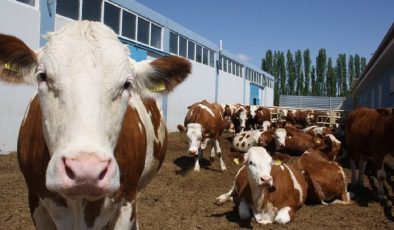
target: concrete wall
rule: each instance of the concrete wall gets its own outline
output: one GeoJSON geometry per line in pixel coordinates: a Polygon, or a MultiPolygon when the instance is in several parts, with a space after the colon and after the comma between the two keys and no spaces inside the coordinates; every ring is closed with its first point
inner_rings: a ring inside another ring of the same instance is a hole
{"type": "Polygon", "coordinates": [[[360,94],[358,102],[360,106],[364,106],[376,108],[379,107],[394,107],[394,88],[390,85],[394,85],[393,80],[394,82],[394,65],[392,65],[384,71],[381,75],[377,76],[375,80],[360,94]]]}
{"type": "MultiPolygon", "coordinates": [[[[4,153],[16,150],[17,138],[19,127],[23,118],[25,110],[30,99],[36,90],[34,86],[24,85],[19,86],[2,83],[0,83],[0,133],[0,153],[4,153]]],[[[40,14],[38,8],[29,6],[15,1],[1,0],[0,3],[0,33],[13,35],[22,39],[30,48],[35,49],[39,48],[40,36],[40,14]],[[18,12],[18,15],[23,15],[23,17],[15,17],[15,12],[18,12]]]]}
{"type": "Polygon", "coordinates": [[[244,79],[225,72],[223,71],[219,71],[218,97],[218,102],[222,104],[229,103],[243,103],[243,85],[244,79]]]}

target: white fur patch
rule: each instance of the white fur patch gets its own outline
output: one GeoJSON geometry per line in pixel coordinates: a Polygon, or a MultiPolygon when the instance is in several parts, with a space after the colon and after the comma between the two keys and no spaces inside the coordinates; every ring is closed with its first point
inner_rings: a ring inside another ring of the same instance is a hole
{"type": "Polygon", "coordinates": [[[280,224],[285,224],[289,222],[290,222],[291,218],[290,219],[289,211],[292,209],[289,207],[285,207],[281,209],[280,209],[277,214],[275,218],[275,222],[279,223],[280,224]]]}
{"type": "Polygon", "coordinates": [[[208,107],[202,104],[199,104],[198,106],[203,109],[210,113],[214,118],[215,116],[215,115],[212,110],[208,107]]]}
{"type": "Polygon", "coordinates": [[[298,181],[294,175],[291,169],[285,164],[284,166],[288,169],[290,175],[293,182],[294,188],[299,191],[300,197],[300,202],[302,205],[303,197],[304,195],[301,187],[298,181]]]}
{"type": "Polygon", "coordinates": [[[333,134],[329,134],[325,135],[328,136],[331,140],[332,141],[338,144],[342,144],[341,143],[333,134]]]}

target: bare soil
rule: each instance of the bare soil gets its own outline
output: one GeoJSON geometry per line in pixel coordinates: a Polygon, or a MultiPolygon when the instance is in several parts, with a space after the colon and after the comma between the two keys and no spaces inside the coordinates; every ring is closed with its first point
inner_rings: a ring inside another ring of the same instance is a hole
{"type": "MultiPolygon", "coordinates": [[[[376,178],[372,170],[367,170],[371,176],[365,177],[366,187],[358,192],[359,196],[353,204],[345,206],[341,205],[304,205],[297,213],[295,221],[283,226],[275,224],[261,226],[252,221],[241,221],[236,210],[233,209],[234,205],[229,202],[220,207],[214,204],[216,197],[229,190],[233,182],[235,174],[239,167],[233,160],[234,154],[229,152],[229,142],[223,138],[222,145],[227,171],[221,173],[218,159],[210,163],[208,151],[205,152],[205,159],[202,163],[201,171],[197,173],[193,171],[194,163],[193,157],[187,155],[187,148],[186,139],[182,134],[172,133],[169,137],[169,146],[166,158],[158,174],[153,180],[139,195],[137,206],[140,229],[260,229],[264,228],[273,229],[394,229],[393,215],[394,213],[392,208],[377,202],[374,195],[376,191],[376,178]]],[[[27,195],[27,189],[17,163],[16,153],[0,157],[0,192],[1,196],[0,209],[0,229],[34,229],[28,206],[27,195]]],[[[385,184],[388,195],[389,203],[394,201],[393,182],[385,184]]],[[[344,168],[349,180],[350,176],[350,169],[344,168]]]]}

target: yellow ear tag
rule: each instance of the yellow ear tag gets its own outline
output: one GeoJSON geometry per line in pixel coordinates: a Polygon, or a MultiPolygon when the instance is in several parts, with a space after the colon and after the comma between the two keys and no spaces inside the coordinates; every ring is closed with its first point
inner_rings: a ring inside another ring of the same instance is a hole
{"type": "Polygon", "coordinates": [[[161,81],[156,84],[149,87],[149,90],[153,92],[158,92],[165,91],[166,88],[163,82],[164,81],[161,81]]]}
{"type": "Polygon", "coordinates": [[[4,66],[4,68],[11,71],[19,73],[18,72],[18,71],[12,67],[10,63],[5,63],[4,66]]]}
{"type": "Polygon", "coordinates": [[[237,165],[241,162],[239,162],[239,158],[234,158],[233,160],[237,165]]]}
{"type": "Polygon", "coordinates": [[[320,139],[317,139],[314,141],[318,144],[320,144],[321,143],[320,139]]]}
{"type": "Polygon", "coordinates": [[[278,166],[282,165],[281,164],[281,161],[279,160],[274,160],[273,165],[278,166]]]}

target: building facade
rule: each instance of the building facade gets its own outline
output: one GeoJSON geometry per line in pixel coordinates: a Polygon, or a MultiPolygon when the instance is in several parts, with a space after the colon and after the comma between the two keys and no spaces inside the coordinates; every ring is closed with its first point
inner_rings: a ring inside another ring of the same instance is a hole
{"type": "MultiPolygon", "coordinates": [[[[238,58],[228,50],[223,49],[217,44],[133,0],[1,0],[0,5],[0,33],[15,35],[25,41],[30,48],[35,49],[46,44],[44,36],[47,32],[55,31],[66,24],[75,20],[88,20],[101,21],[113,29],[123,43],[127,44],[131,52],[131,57],[137,61],[153,59],[168,55],[176,55],[184,57],[190,60],[192,64],[192,75],[173,92],[157,99],[160,103],[170,131],[175,131],[178,124],[182,124],[187,111],[187,106],[193,103],[204,99],[221,103],[236,103],[272,106],[274,97],[273,86],[274,77],[259,68],[238,58]]],[[[30,99],[36,90],[34,86],[16,86],[0,83],[0,91],[2,95],[0,102],[1,106],[6,111],[0,112],[0,152],[15,150],[18,130],[26,107],[30,99]]]]}
{"type": "Polygon", "coordinates": [[[393,23],[367,65],[360,78],[356,81],[352,90],[352,95],[356,106],[364,106],[373,108],[386,107],[394,107],[394,23],[393,23]]]}

